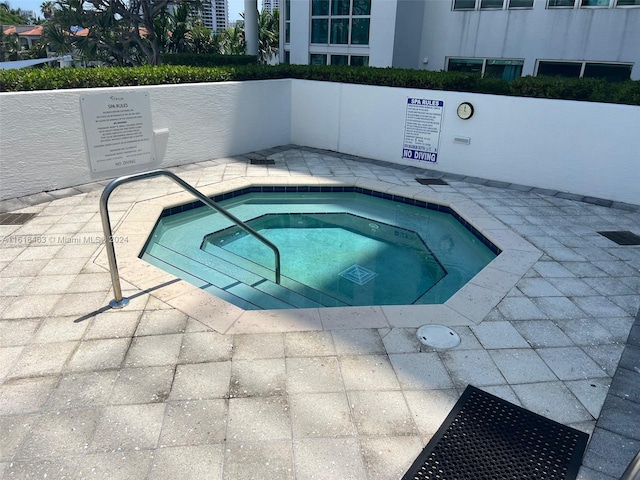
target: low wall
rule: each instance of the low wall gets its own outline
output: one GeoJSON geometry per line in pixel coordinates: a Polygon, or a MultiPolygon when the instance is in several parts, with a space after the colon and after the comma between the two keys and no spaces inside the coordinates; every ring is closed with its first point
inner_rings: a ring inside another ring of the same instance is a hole
{"type": "MultiPolygon", "coordinates": [[[[169,137],[161,167],[195,162],[293,143],[402,164],[618,201],[640,204],[640,137],[640,107],[632,106],[355,85],[298,80],[269,80],[265,81],[135,87],[149,92],[154,130],[168,129],[169,137]],[[408,97],[445,101],[437,164],[402,159],[406,106],[408,97]],[[456,109],[461,101],[470,101],[475,107],[475,115],[467,121],[457,117],[456,109]],[[454,143],[454,137],[470,138],[469,145],[454,143]]],[[[80,111],[80,95],[89,91],[84,89],[0,94],[0,200],[91,182],[80,111]]],[[[91,89],[91,93],[115,89],[91,89]]]]}
{"type": "Polygon", "coordinates": [[[640,124],[640,107],[634,106],[435,91],[341,84],[296,80],[292,86],[292,143],[316,147],[406,165],[413,165],[453,173],[549,189],[640,205],[640,136],[637,129],[640,124]],[[441,129],[438,162],[434,164],[402,158],[407,97],[444,101],[444,116],[441,129]],[[456,113],[457,106],[464,101],[472,102],[476,111],[470,120],[461,120],[456,113]],[[468,145],[454,143],[454,137],[465,137],[471,140],[468,145]]]}
{"type": "MultiPolygon", "coordinates": [[[[168,129],[169,136],[161,168],[239,154],[290,143],[291,80],[264,81],[152,86],[102,89],[85,89],[8,93],[0,93],[0,199],[7,199],[92,182],[84,142],[84,133],[80,110],[80,95],[89,93],[142,90],[149,92],[153,130],[168,129]]],[[[158,151],[162,152],[164,145],[159,145],[158,151]]]]}

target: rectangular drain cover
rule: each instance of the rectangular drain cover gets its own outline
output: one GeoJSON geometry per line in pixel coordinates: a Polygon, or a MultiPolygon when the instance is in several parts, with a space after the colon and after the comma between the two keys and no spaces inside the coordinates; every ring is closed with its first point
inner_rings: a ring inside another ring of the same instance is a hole
{"type": "Polygon", "coordinates": [[[34,213],[0,213],[0,225],[23,225],[37,214],[34,213]]]}
{"type": "Polygon", "coordinates": [[[629,231],[602,231],[598,233],[611,240],[619,245],[625,246],[629,246],[640,245],[640,236],[633,233],[629,231]]]}
{"type": "Polygon", "coordinates": [[[250,162],[250,164],[255,165],[275,165],[275,161],[271,159],[251,159],[250,162]]]}
{"type": "Polygon", "coordinates": [[[441,179],[437,178],[416,178],[417,182],[423,185],[447,185],[449,184],[445,181],[441,179]]]}
{"type": "Polygon", "coordinates": [[[362,286],[377,276],[378,274],[366,268],[356,264],[338,274],[342,277],[355,283],[362,286]]]}

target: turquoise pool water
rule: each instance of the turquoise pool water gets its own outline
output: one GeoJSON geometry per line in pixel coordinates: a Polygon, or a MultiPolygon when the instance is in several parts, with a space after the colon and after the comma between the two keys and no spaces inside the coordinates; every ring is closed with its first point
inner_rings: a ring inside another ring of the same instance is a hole
{"type": "Polygon", "coordinates": [[[497,249],[473,233],[449,213],[354,192],[308,193],[251,193],[220,201],[223,206],[275,244],[281,252],[282,280],[280,286],[274,283],[274,256],[271,250],[208,207],[191,208],[182,212],[166,212],[156,226],[142,255],[143,259],[195,285],[245,309],[306,308],[325,306],[431,304],[444,302],[496,256],[497,249]]]}

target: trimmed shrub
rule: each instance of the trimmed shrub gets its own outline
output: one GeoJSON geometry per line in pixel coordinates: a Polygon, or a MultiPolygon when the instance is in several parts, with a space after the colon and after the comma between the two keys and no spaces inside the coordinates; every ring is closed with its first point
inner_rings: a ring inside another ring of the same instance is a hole
{"type": "Polygon", "coordinates": [[[243,55],[230,55],[208,54],[182,53],[176,53],[172,54],[162,54],[161,59],[163,64],[168,65],[178,65],[187,66],[208,67],[239,65],[252,65],[257,64],[257,56],[243,55]]]}

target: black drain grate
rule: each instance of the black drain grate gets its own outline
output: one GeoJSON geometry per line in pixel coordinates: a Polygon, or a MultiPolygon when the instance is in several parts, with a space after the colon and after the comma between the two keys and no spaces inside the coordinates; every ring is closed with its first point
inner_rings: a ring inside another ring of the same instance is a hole
{"type": "Polygon", "coordinates": [[[631,246],[640,245],[640,236],[633,233],[629,231],[602,231],[598,233],[611,240],[619,245],[626,246],[631,246]]]}
{"type": "Polygon", "coordinates": [[[274,165],[275,163],[275,161],[271,159],[250,159],[250,164],[253,165],[274,165]]]}
{"type": "Polygon", "coordinates": [[[469,385],[439,429],[405,475],[402,480],[440,480],[469,479],[478,480],[527,479],[572,480],[576,478],[588,439],[587,434],[545,418],[469,385]]]}
{"type": "Polygon", "coordinates": [[[0,213],[0,225],[23,225],[37,214],[34,213],[0,213]]]}
{"type": "Polygon", "coordinates": [[[423,185],[449,185],[447,182],[441,179],[437,178],[416,178],[417,182],[423,185]]]}

